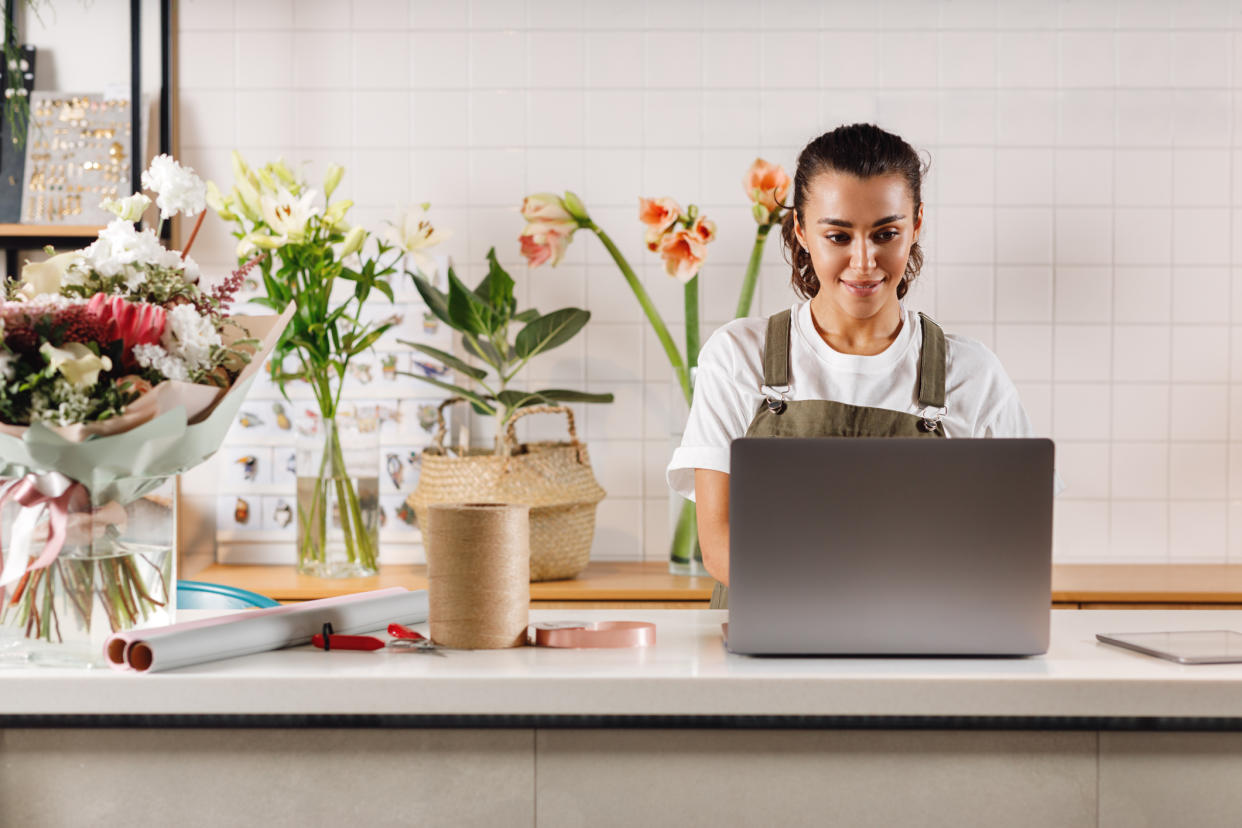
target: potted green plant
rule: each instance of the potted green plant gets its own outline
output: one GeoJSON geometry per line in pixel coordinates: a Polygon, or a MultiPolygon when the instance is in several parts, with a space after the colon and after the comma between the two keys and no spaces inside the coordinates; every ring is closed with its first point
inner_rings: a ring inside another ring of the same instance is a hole
{"type": "Polygon", "coordinates": [[[445,404],[467,401],[479,415],[496,418],[497,430],[494,448],[454,451],[443,444],[444,428],[439,429],[435,443],[423,452],[418,486],[408,502],[425,528],[428,506],[436,502],[501,502],[530,504],[531,580],[548,580],[575,576],[586,565],[594,532],[595,507],[605,494],[593,476],[585,445],[577,438],[572,412],[565,403],[608,403],[615,399],[611,393],[593,393],[557,388],[526,390],[513,387],[514,380],[533,358],[568,342],[583,329],[591,315],[583,309],[567,307],[544,314],[534,309],[518,310],[511,276],[500,266],[493,249],[488,252],[488,274],[471,290],[449,267],[447,293],[438,289],[421,273],[410,274],[429,311],[460,335],[463,350],[474,362],[419,342],[402,342],[450,367],[461,381],[457,383],[413,373],[401,372],[454,394],[445,404]],[[534,413],[562,413],[567,417],[570,441],[517,443],[514,426],[519,418],[534,413]]]}

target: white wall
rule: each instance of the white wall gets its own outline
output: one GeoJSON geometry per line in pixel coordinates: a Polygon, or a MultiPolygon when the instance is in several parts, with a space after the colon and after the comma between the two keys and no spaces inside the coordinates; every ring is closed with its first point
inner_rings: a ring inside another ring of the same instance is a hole
{"type": "MultiPolygon", "coordinates": [[[[528,302],[542,309],[577,303],[594,313],[585,334],[534,370],[529,379],[616,393],[616,404],[581,411],[596,470],[609,495],[600,508],[596,558],[663,559],[669,534],[663,470],[670,447],[670,370],[632,295],[596,240],[580,235],[561,267],[527,272],[518,254],[516,206],[529,191],[574,189],[631,256],[668,319],[679,318],[680,289],[642,249],[634,205],[639,194],[699,203],[721,228],[701,278],[707,332],[730,317],[754,230],[739,180],[755,155],[792,165],[805,141],[842,122],[875,121],[929,153],[933,169],[925,187],[927,268],[911,299],[951,330],[978,338],[998,351],[1039,431],[1055,437],[1066,490],[1057,503],[1056,557],[1062,561],[1242,561],[1242,298],[1236,205],[1242,204],[1236,73],[1242,6],[1223,0],[1192,2],[798,2],[664,0],[644,4],[569,0],[298,0],[180,0],[182,158],[212,178],[229,178],[228,150],[348,166],[345,188],[372,224],[407,202],[430,200],[440,223],[456,232],[447,249],[476,279],[485,251],[494,244],[528,302]]],[[[768,249],[757,308],[767,314],[793,301],[780,251],[768,249]]],[[[209,222],[195,256],[223,268],[231,261],[224,228],[209,222]]]]}

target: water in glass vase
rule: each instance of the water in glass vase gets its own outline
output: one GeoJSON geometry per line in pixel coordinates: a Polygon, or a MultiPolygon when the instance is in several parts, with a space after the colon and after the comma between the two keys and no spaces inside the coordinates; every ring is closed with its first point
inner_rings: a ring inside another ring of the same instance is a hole
{"type": "MultiPolygon", "coordinates": [[[[173,483],[170,479],[146,496],[128,504],[70,502],[64,547],[47,567],[31,570],[10,586],[0,609],[0,665],[31,663],[50,666],[94,667],[104,665],[104,643],[112,633],[166,625],[175,622],[176,513],[173,483]]],[[[8,502],[0,521],[6,549],[31,544],[38,548],[46,542],[49,528],[47,512],[41,507],[18,508],[8,502]]]]}
{"type": "Polygon", "coordinates": [[[297,529],[298,571],[303,574],[335,578],[368,576],[378,572],[379,486],[379,447],[377,418],[369,416],[339,416],[300,430],[297,452],[297,529]]]}

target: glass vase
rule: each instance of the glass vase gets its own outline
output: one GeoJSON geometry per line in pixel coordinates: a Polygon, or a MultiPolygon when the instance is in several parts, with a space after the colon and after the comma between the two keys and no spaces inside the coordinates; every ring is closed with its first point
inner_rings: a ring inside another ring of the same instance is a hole
{"type": "Polygon", "coordinates": [[[369,576],[378,573],[379,534],[379,424],[376,412],[361,410],[357,414],[315,419],[300,426],[297,443],[297,548],[299,573],[321,577],[340,578],[369,576]]]}
{"type": "MultiPolygon", "coordinates": [[[[0,665],[33,664],[62,667],[105,666],[104,645],[112,633],[168,625],[175,621],[176,537],[176,503],[175,478],[140,482],[135,490],[146,492],[129,503],[99,502],[80,487],[67,498],[63,547],[48,566],[29,571],[8,586],[0,610],[0,665]]],[[[5,556],[16,555],[23,561],[32,561],[42,554],[49,537],[51,505],[47,502],[23,506],[9,499],[0,513],[0,532],[5,556]]]]}
{"type": "MultiPolygon", "coordinates": [[[[708,576],[703,563],[697,528],[695,503],[670,490],[669,511],[669,522],[671,533],[669,556],[669,573],[680,575],[708,576]]],[[[670,425],[670,455],[681,443],[689,411],[680,384],[675,381],[671,384],[669,410],[673,419],[670,425]]],[[[692,390],[698,369],[691,368],[689,376],[692,390]]]]}

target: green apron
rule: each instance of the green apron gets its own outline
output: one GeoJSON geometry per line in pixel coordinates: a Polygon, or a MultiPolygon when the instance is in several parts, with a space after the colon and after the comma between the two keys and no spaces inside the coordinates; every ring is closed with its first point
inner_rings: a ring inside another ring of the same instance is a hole
{"type": "MultiPolygon", "coordinates": [[[[785,400],[789,382],[791,311],[786,310],[769,318],[764,353],[764,399],[749,426],[745,437],[945,437],[940,421],[945,412],[946,345],[942,329],[926,315],[920,313],[923,331],[918,374],[918,403],[924,409],[920,415],[880,408],[851,405],[829,400],[785,400]]],[[[728,608],[728,588],[717,582],[711,600],[711,608],[728,608]]]]}

